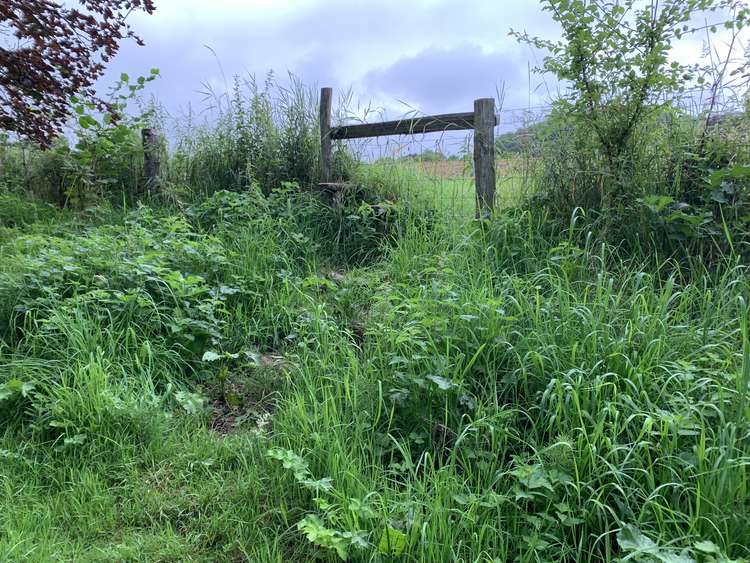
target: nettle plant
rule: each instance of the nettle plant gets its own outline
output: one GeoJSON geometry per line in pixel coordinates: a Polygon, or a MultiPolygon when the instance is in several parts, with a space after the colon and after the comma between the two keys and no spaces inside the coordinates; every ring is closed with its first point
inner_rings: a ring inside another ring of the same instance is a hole
{"type": "Polygon", "coordinates": [[[669,101],[689,87],[705,83],[713,68],[694,63],[684,64],[669,57],[675,42],[698,31],[717,32],[717,27],[742,28],[749,19],[746,3],[735,0],[542,0],[543,7],[562,28],[562,39],[550,40],[511,30],[511,34],[519,41],[548,52],[537,72],[554,75],[566,89],[556,104],[558,113],[589,140],[589,147],[601,169],[599,186],[601,211],[615,211],[637,199],[637,172],[639,168],[639,149],[647,145],[647,137],[655,129],[649,126],[664,111],[669,109],[669,101]],[[692,25],[701,16],[723,21],[718,25],[692,25]]]}

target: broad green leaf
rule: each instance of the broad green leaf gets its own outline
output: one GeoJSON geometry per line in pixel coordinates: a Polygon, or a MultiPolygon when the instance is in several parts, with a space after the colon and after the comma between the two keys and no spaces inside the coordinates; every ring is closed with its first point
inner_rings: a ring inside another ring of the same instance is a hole
{"type": "Polygon", "coordinates": [[[359,549],[365,549],[371,547],[367,539],[367,533],[363,531],[358,531],[356,532],[342,532],[342,537],[349,541],[351,545],[359,549]]]}
{"type": "Polygon", "coordinates": [[[655,554],[656,558],[663,563],[696,563],[695,559],[684,553],[679,554],[674,552],[670,550],[662,550],[655,554]]]}
{"type": "Polygon", "coordinates": [[[428,375],[424,377],[431,381],[438,386],[441,390],[448,390],[455,386],[451,381],[443,377],[435,375],[428,375]]]}
{"type": "Polygon", "coordinates": [[[655,195],[643,198],[643,201],[649,209],[656,213],[661,211],[674,202],[674,198],[668,196],[660,195],[655,195]]]}
{"type": "Polygon", "coordinates": [[[64,438],[64,445],[79,445],[83,444],[86,440],[87,436],[86,434],[77,434],[72,437],[64,438]]]}
{"type": "Polygon", "coordinates": [[[378,545],[378,551],[381,555],[392,556],[398,556],[402,554],[407,544],[407,537],[404,533],[386,525],[381,535],[378,545]]]}
{"type": "Polygon", "coordinates": [[[712,542],[707,540],[703,540],[695,543],[694,545],[695,549],[703,553],[710,554],[721,554],[721,549],[717,545],[712,542]]]}
{"type": "Polygon", "coordinates": [[[202,359],[202,361],[207,362],[213,362],[218,360],[222,358],[222,355],[221,355],[214,351],[207,351],[203,354],[202,359]]]}
{"type": "Polygon", "coordinates": [[[333,490],[333,482],[331,478],[327,477],[318,480],[303,479],[300,482],[302,485],[317,492],[325,491],[326,492],[333,490]]]}
{"type": "Polygon", "coordinates": [[[617,540],[620,547],[626,551],[632,551],[640,553],[649,553],[654,554],[659,551],[658,545],[652,540],[642,533],[639,528],[631,524],[625,524],[617,534],[617,540]]]}
{"type": "Polygon", "coordinates": [[[28,397],[31,392],[32,391],[33,391],[36,385],[32,382],[24,382],[21,387],[21,388],[20,392],[23,397],[28,397]]]}
{"type": "Polygon", "coordinates": [[[517,477],[520,483],[524,485],[529,489],[539,489],[543,488],[552,491],[554,490],[549,478],[548,472],[540,466],[521,466],[510,473],[517,477]]]}
{"type": "Polygon", "coordinates": [[[293,471],[297,480],[301,482],[309,478],[309,474],[308,463],[300,456],[290,450],[279,448],[273,448],[268,450],[267,455],[272,458],[281,461],[284,468],[289,469],[293,471]]]}
{"type": "Polygon", "coordinates": [[[98,121],[89,115],[83,115],[77,120],[80,126],[85,129],[89,129],[90,127],[94,127],[98,125],[98,121]]]}
{"type": "Polygon", "coordinates": [[[182,408],[189,414],[197,414],[203,407],[206,401],[204,397],[196,393],[181,391],[175,394],[175,398],[182,408]]]}
{"type": "Polygon", "coordinates": [[[5,383],[5,387],[11,391],[15,393],[21,393],[24,385],[23,381],[17,378],[14,378],[9,380],[5,383]]]}
{"type": "Polygon", "coordinates": [[[308,540],[313,544],[335,550],[340,559],[345,560],[348,558],[348,547],[349,541],[343,537],[341,533],[336,530],[328,528],[318,515],[308,515],[297,524],[297,528],[305,534],[308,540]]]}

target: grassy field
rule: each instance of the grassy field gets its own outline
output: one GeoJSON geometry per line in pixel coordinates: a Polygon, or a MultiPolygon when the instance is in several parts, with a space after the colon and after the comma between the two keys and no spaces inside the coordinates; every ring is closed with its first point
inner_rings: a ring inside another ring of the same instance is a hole
{"type": "MultiPolygon", "coordinates": [[[[361,174],[363,182],[369,185],[381,183],[390,187],[395,186],[401,196],[431,208],[440,210],[445,216],[463,220],[473,218],[476,210],[476,199],[473,168],[470,162],[462,159],[446,160],[433,161],[405,160],[394,161],[382,160],[370,165],[364,166],[361,174]]],[[[507,208],[515,205],[534,190],[535,165],[520,158],[506,158],[498,161],[496,165],[497,182],[496,195],[496,207],[507,208]]]]}
{"type": "Polygon", "coordinates": [[[418,187],[442,204],[436,211],[406,195],[389,206],[358,202],[336,209],[289,188],[267,198],[255,192],[220,193],[185,207],[143,207],[126,213],[97,208],[81,215],[4,197],[0,265],[0,561],[604,561],[726,561],[750,558],[750,511],[747,389],[750,378],[747,270],[729,261],[715,273],[697,270],[686,275],[663,264],[619,257],[611,247],[560,233],[541,215],[508,208],[485,224],[456,220],[454,209],[470,215],[467,179],[440,179],[439,189],[426,177],[418,187]]]}

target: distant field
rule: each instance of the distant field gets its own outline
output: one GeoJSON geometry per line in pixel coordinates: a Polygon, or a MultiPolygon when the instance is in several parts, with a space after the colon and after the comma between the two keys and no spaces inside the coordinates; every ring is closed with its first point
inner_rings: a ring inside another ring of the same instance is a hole
{"type": "MultiPolygon", "coordinates": [[[[470,160],[444,160],[430,161],[407,160],[395,162],[380,162],[374,165],[379,174],[388,174],[391,179],[395,178],[401,192],[409,196],[424,201],[459,217],[472,217],[475,211],[475,190],[472,164],[470,160]]],[[[531,189],[531,164],[519,158],[506,158],[497,160],[496,207],[503,208],[511,206],[519,202],[531,189]]]]}

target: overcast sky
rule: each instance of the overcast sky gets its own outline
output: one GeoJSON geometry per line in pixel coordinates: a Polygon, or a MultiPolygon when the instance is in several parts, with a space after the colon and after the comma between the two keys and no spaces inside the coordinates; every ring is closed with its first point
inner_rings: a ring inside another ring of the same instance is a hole
{"type": "MultiPolygon", "coordinates": [[[[403,115],[410,107],[428,114],[471,110],[474,98],[493,96],[505,85],[505,109],[538,105],[549,100],[548,88],[539,77],[529,75],[528,69],[539,62],[540,55],[507,35],[511,28],[550,38],[557,36],[558,28],[536,0],[156,0],[157,11],[151,16],[141,13],[131,15],[130,24],[145,41],[145,48],[125,41],[107,76],[110,84],[123,70],[133,76],[145,74],[153,67],[161,69],[161,78],[148,86],[171,114],[178,115],[190,105],[197,111],[203,107],[201,91],[204,83],[223,92],[233,75],[262,77],[271,69],[281,78],[290,70],[312,87],[331,86],[339,93],[351,89],[357,99],[388,109],[390,115],[403,115]]],[[[701,38],[694,38],[679,46],[680,59],[694,61],[701,51],[701,38]]]]}
{"type": "Polygon", "coordinates": [[[534,63],[534,53],[507,36],[511,27],[545,35],[555,34],[555,26],[534,0],[156,0],[154,15],[134,14],[129,21],[146,42],[145,48],[128,41],[110,67],[109,79],[124,71],[133,75],[146,74],[152,66],[161,69],[161,78],[149,88],[170,110],[201,105],[203,82],[222,92],[233,75],[262,77],[271,69],[281,78],[290,70],[310,86],[331,86],[340,93],[352,88],[358,99],[403,112],[409,106],[428,113],[471,111],[474,98],[495,96],[502,84],[506,84],[506,107],[529,104],[528,66],[534,63]]]}

